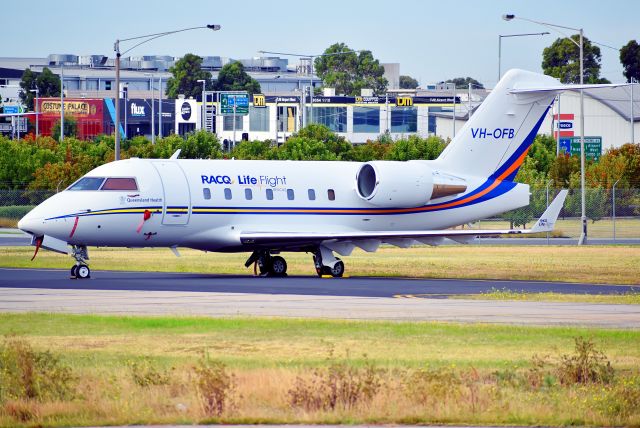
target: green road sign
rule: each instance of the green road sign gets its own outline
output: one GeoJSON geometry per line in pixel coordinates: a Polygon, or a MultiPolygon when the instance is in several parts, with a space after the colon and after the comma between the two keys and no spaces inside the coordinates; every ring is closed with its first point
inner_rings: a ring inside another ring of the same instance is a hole
{"type": "MultiPolygon", "coordinates": [[[[602,136],[584,136],[585,155],[586,159],[591,159],[599,162],[600,157],[602,153],[602,136]]],[[[575,137],[570,137],[571,139],[570,145],[571,155],[580,155],[580,136],[573,136],[575,137]]]]}
{"type": "Polygon", "coordinates": [[[248,115],[249,111],[249,96],[247,92],[241,93],[226,93],[222,92],[224,93],[220,93],[220,113],[223,115],[234,115],[234,104],[235,106],[235,115],[248,115]]]}

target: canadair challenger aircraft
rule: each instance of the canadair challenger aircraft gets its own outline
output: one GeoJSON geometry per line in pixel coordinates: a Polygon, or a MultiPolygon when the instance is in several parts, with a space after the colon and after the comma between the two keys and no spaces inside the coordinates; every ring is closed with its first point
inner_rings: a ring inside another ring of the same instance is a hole
{"type": "Polygon", "coordinates": [[[446,229],[529,205],[529,185],[513,181],[556,94],[564,90],[592,87],[596,85],[567,86],[550,77],[520,70],[511,70],[503,78],[454,139],[436,160],[349,162],[209,160],[178,160],[178,152],[169,159],[130,159],[112,162],[94,169],[63,191],[56,194],[29,212],[18,224],[20,229],[32,235],[32,244],[51,250],[71,254],[76,262],[71,271],[72,277],[86,278],[90,277],[87,246],[140,247],[170,247],[178,256],[177,247],[219,252],[252,252],[245,265],[259,268],[260,273],[281,276],[287,272],[286,260],[277,254],[284,251],[312,253],[317,274],[343,276],[344,264],[333,252],[346,257],[357,247],[373,253],[382,242],[404,248],[419,243],[437,245],[446,238],[465,243],[481,235],[534,233],[552,231],[567,192],[562,190],[531,230],[496,230],[446,229]]]}

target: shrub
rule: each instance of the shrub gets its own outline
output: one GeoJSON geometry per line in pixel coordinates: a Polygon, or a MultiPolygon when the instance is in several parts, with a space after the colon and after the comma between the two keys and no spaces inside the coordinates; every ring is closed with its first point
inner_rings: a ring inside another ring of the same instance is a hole
{"type": "Polygon", "coordinates": [[[407,396],[416,402],[424,405],[429,404],[443,403],[445,404],[450,401],[459,399],[461,393],[460,389],[462,382],[460,378],[452,368],[429,369],[427,368],[412,372],[405,382],[404,388],[407,396]]]}
{"type": "Polygon", "coordinates": [[[0,206],[0,218],[17,219],[21,218],[35,207],[32,205],[14,205],[12,206],[3,206],[5,207],[0,206]]]}
{"type": "Polygon", "coordinates": [[[71,369],[61,363],[59,359],[48,351],[42,352],[34,351],[26,341],[12,337],[6,339],[0,347],[0,404],[9,400],[35,400],[39,401],[68,399],[72,397],[74,392],[73,383],[74,379],[71,369]]]}
{"type": "Polygon", "coordinates": [[[565,355],[561,356],[560,363],[557,369],[558,374],[558,378],[563,385],[576,384],[601,383],[609,383],[613,380],[614,374],[614,370],[604,353],[596,349],[592,339],[585,339],[582,337],[575,337],[575,353],[572,355],[565,355]]]}
{"type": "Polygon", "coordinates": [[[130,372],[133,380],[138,386],[145,387],[153,385],[165,385],[169,384],[171,377],[169,372],[165,371],[161,371],[152,366],[149,359],[145,359],[140,362],[133,361],[129,363],[130,372]]]}
{"type": "Polygon", "coordinates": [[[233,397],[236,387],[235,375],[229,373],[224,363],[217,361],[213,361],[203,358],[200,362],[198,366],[192,367],[196,377],[196,388],[198,397],[203,411],[207,416],[216,417],[220,416],[234,407],[234,402],[233,397]]]}
{"type": "Polygon", "coordinates": [[[379,370],[376,369],[372,363],[365,361],[365,366],[361,368],[353,367],[345,361],[333,361],[328,368],[314,370],[310,378],[297,377],[294,386],[288,393],[291,406],[302,408],[308,411],[343,409],[353,409],[357,404],[370,402],[377,393],[381,385],[379,370]]]}

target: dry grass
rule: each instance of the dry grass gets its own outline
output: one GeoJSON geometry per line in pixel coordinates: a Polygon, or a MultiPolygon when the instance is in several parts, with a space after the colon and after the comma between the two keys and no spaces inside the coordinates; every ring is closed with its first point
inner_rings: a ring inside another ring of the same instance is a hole
{"type": "Polygon", "coordinates": [[[305,320],[86,316],[42,314],[0,314],[0,334],[19,333],[38,351],[50,351],[73,371],[76,397],[69,401],[11,399],[0,403],[0,426],[37,426],[226,423],[397,424],[582,425],[638,425],[640,415],[640,331],[418,323],[325,321],[305,320]],[[612,384],[597,380],[595,384],[560,384],[560,374],[548,361],[556,361],[557,368],[572,353],[576,336],[588,337],[604,353],[618,374],[612,384]],[[220,414],[211,414],[202,405],[197,369],[204,355],[223,364],[234,380],[234,387],[224,392],[228,405],[220,414]],[[348,405],[340,402],[333,408],[306,409],[291,402],[291,391],[299,379],[312,382],[314,370],[327,385],[337,384],[359,397],[348,405]],[[368,367],[375,368],[376,393],[370,395],[357,387],[358,377],[368,367]],[[529,381],[533,355],[551,355],[536,381],[529,381]]]}
{"type": "MultiPolygon", "coordinates": [[[[616,238],[620,239],[629,238],[640,238],[640,216],[633,218],[617,218],[615,222],[616,232],[616,238]]],[[[558,219],[555,225],[555,229],[550,236],[561,237],[579,237],[581,233],[581,223],[580,219],[571,219],[558,219]]],[[[613,222],[609,217],[595,222],[588,221],[588,236],[592,238],[613,238],[613,222]]],[[[473,228],[488,229],[508,229],[510,226],[509,222],[500,220],[484,220],[473,224],[473,228]]],[[[546,234],[534,235],[517,235],[509,236],[509,238],[523,238],[536,236],[541,237],[546,237],[546,234]]],[[[532,223],[526,226],[531,227],[532,223]]]]}
{"type": "MultiPolygon", "coordinates": [[[[375,255],[356,249],[351,256],[343,258],[347,266],[346,274],[353,276],[395,276],[427,278],[462,278],[583,282],[609,284],[640,284],[640,246],[590,246],[582,247],[560,246],[527,246],[523,247],[470,245],[466,246],[419,247],[407,249],[383,246],[375,255]]],[[[233,274],[252,274],[254,270],[244,268],[244,262],[249,254],[225,254],[205,253],[189,249],[180,250],[182,257],[177,258],[167,249],[98,249],[90,248],[91,264],[92,269],[115,270],[163,271],[233,274]]],[[[68,268],[71,264],[70,257],[42,250],[34,262],[29,261],[34,251],[29,247],[0,247],[0,267],[68,268]]],[[[285,253],[291,275],[315,275],[310,254],[285,253]]]]}
{"type": "Polygon", "coordinates": [[[640,287],[638,290],[626,293],[618,294],[565,294],[550,292],[533,293],[504,289],[494,289],[490,292],[470,295],[453,295],[449,298],[458,299],[485,300],[503,300],[526,301],[551,302],[570,302],[593,303],[616,304],[640,304],[640,287]]]}

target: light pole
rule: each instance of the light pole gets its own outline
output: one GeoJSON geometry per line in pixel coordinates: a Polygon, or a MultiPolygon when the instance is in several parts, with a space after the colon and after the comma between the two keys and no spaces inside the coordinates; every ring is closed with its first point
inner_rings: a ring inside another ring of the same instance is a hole
{"type": "Polygon", "coordinates": [[[128,125],[127,121],[128,113],[127,109],[128,107],[128,85],[124,85],[123,88],[124,96],[125,100],[124,107],[125,105],[124,126],[124,139],[128,138],[128,125]]]}
{"type": "Polygon", "coordinates": [[[61,74],[60,78],[61,84],[61,114],[60,135],[60,141],[61,143],[64,139],[64,72],[63,63],[61,66],[61,74]]]}
{"type": "Polygon", "coordinates": [[[499,35],[498,37],[499,41],[498,46],[498,82],[501,78],[501,46],[502,38],[521,37],[529,36],[533,36],[537,35],[542,36],[550,34],[549,32],[540,32],[538,33],[525,33],[511,34],[499,35]]]}
{"type": "Polygon", "coordinates": [[[39,108],[38,104],[39,100],[39,89],[38,88],[30,90],[30,91],[35,93],[36,100],[35,104],[36,124],[36,139],[38,138],[39,134],[39,108]]]}
{"type": "MultiPolygon", "coordinates": [[[[516,16],[512,14],[504,14],[503,19],[507,21],[517,19],[537,24],[551,29],[559,33],[576,45],[579,49],[580,61],[580,85],[584,84],[584,37],[582,28],[575,28],[553,24],[533,20],[516,16]],[[558,29],[565,29],[579,32],[579,43],[561,31],[558,29]]],[[[587,225],[586,210],[585,187],[585,162],[584,139],[584,91],[580,88],[580,115],[581,119],[580,146],[581,182],[581,216],[582,230],[578,245],[582,245],[586,244],[587,238],[587,225]]]]}
{"type": "Polygon", "coordinates": [[[119,87],[120,83],[120,58],[122,54],[125,54],[137,47],[145,43],[158,38],[176,33],[199,29],[210,29],[214,31],[220,30],[221,26],[219,25],[210,24],[205,26],[193,27],[177,30],[151,34],[121,39],[116,39],[114,46],[114,50],[116,53],[116,97],[115,140],[115,160],[120,160],[120,132],[119,128],[120,124],[120,107],[119,103],[120,97],[120,91],[119,87]],[[122,53],[120,51],[120,42],[124,42],[143,39],[145,39],[122,53]]]}
{"type": "Polygon", "coordinates": [[[159,127],[158,132],[159,138],[163,139],[163,128],[162,117],[163,113],[162,104],[163,91],[162,82],[162,76],[159,76],[159,127]]]}
{"type": "Polygon", "coordinates": [[[146,76],[150,76],[150,80],[151,102],[151,136],[152,144],[155,145],[155,98],[154,79],[154,75],[151,73],[145,73],[146,76]]]}
{"type": "Polygon", "coordinates": [[[205,100],[206,84],[206,80],[202,79],[197,80],[198,83],[202,83],[203,86],[202,95],[201,118],[201,129],[204,130],[205,126],[205,100]]]}
{"type": "Polygon", "coordinates": [[[363,51],[359,50],[352,50],[327,54],[309,55],[293,53],[276,52],[268,51],[264,51],[262,50],[257,53],[264,54],[269,54],[289,56],[297,57],[310,60],[309,74],[310,86],[310,111],[305,126],[313,122],[313,98],[314,94],[313,81],[313,66],[315,59],[319,57],[340,55],[354,53],[359,53],[363,51]]]}

